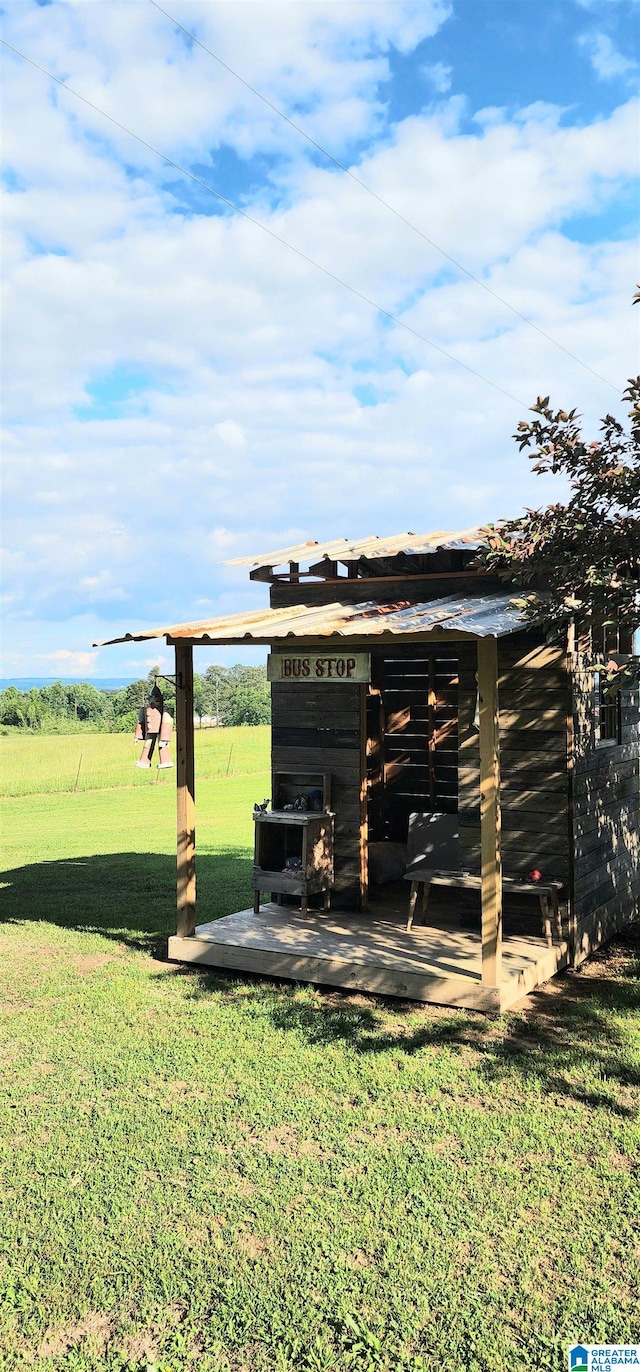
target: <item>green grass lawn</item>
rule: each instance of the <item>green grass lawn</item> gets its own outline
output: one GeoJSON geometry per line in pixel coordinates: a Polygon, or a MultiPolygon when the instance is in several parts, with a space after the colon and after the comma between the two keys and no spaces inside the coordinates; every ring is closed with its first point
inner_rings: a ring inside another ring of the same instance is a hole
{"type": "MultiPolygon", "coordinates": [[[[201,1372],[342,1372],[343,1368],[402,1372],[561,1372],[568,1342],[634,1342],[638,1337],[640,1182],[638,1114],[640,1052],[637,926],[575,976],[558,979],[502,1020],[171,966],[163,957],[173,919],[175,782],[124,768],[118,787],[50,793],[53,743],[75,757],[89,741],[79,738],[27,739],[16,765],[16,739],[0,740],[11,770],[29,781],[32,791],[3,801],[6,862],[1,950],[0,1113],[0,1365],[4,1369],[197,1369],[201,1372]]],[[[198,877],[200,913],[209,918],[250,903],[251,802],[269,793],[266,731],[238,730],[229,776],[222,730],[198,786],[198,877]]]]}

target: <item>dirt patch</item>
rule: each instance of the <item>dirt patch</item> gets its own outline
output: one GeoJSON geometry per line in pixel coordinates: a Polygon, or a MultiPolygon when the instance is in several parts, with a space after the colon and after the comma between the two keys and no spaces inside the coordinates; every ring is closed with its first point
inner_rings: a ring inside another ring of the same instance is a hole
{"type": "Polygon", "coordinates": [[[168,1093],[173,1096],[180,1096],[189,1090],[189,1082],[182,1080],[174,1080],[166,1083],[166,1088],[168,1093]]]}
{"type": "Polygon", "coordinates": [[[81,1321],[74,1325],[56,1329],[51,1327],[45,1335],[39,1347],[39,1356],[45,1358],[61,1358],[71,1349],[85,1343],[95,1356],[103,1354],[111,1337],[113,1326],[112,1317],[99,1312],[89,1312],[81,1321]]]}
{"type": "Polygon", "coordinates": [[[379,1011],[382,1003],[376,997],[346,990],[344,991],[325,991],[316,993],[317,999],[323,1007],[343,1009],[358,1008],[371,1009],[379,1011]]]}
{"type": "Polygon", "coordinates": [[[196,1222],[190,1223],[182,1223],[178,1225],[178,1232],[190,1247],[201,1250],[210,1246],[218,1250],[224,1246],[222,1235],[223,1221],[214,1217],[206,1224],[196,1222]]]}
{"type": "Polygon", "coordinates": [[[48,1329],[39,1347],[39,1356],[45,1358],[57,1358],[63,1356],[73,1344],[73,1338],[69,1331],[62,1329],[48,1329]]]}
{"type": "Polygon", "coordinates": [[[271,1155],[295,1155],[300,1151],[298,1138],[296,1132],[289,1125],[281,1125],[261,1135],[253,1135],[250,1141],[261,1147],[271,1155]]]}
{"type": "Polygon", "coordinates": [[[354,1146],[363,1145],[384,1148],[409,1142],[412,1137],[409,1133],[397,1127],[381,1125],[370,1129],[362,1129],[348,1136],[344,1141],[346,1146],[354,1146]]]}
{"type": "Polygon", "coordinates": [[[229,1179],[232,1183],[236,1195],[243,1199],[250,1199],[256,1194],[257,1188],[255,1184],[247,1177],[243,1174],[229,1168],[229,1179]]]}
{"type": "Polygon", "coordinates": [[[94,1350],[102,1352],[106,1348],[112,1333],[114,1322],[112,1318],[104,1314],[92,1312],[77,1326],[81,1338],[89,1342],[94,1350]]]}
{"type": "Polygon", "coordinates": [[[328,1150],[323,1147],[318,1141],[311,1139],[304,1139],[299,1142],[298,1149],[299,1156],[311,1157],[326,1156],[328,1150]]]}
{"type": "Polygon", "coordinates": [[[137,1364],[144,1360],[152,1364],[158,1361],[159,1351],[152,1330],[147,1330],[126,1336],[122,1342],[122,1351],[125,1357],[130,1363],[137,1364]]]}
{"type": "Polygon", "coordinates": [[[457,1135],[448,1133],[442,1136],[436,1141],[424,1149],[435,1155],[449,1154],[458,1153],[462,1147],[461,1142],[457,1135]]]}
{"type": "Polygon", "coordinates": [[[249,1233],[244,1233],[239,1235],[236,1242],[238,1247],[243,1254],[251,1259],[256,1260],[266,1251],[269,1245],[267,1241],[249,1233]]]}
{"type": "Polygon", "coordinates": [[[609,1163],[612,1168],[617,1171],[629,1172],[640,1171],[640,1162],[629,1155],[621,1153],[617,1150],[612,1150],[609,1155],[609,1163]]]}
{"type": "Polygon", "coordinates": [[[114,955],[109,953],[100,953],[91,955],[79,956],[71,960],[71,965],[78,975],[87,975],[101,967],[115,960],[114,955]]]}
{"type": "Polygon", "coordinates": [[[167,1099],[172,1103],[177,1103],[210,1100],[212,1095],[206,1089],[194,1086],[192,1082],[180,1080],[159,1081],[155,1088],[155,1092],[160,1098],[167,1099]]]}
{"type": "Polygon", "coordinates": [[[260,1147],[273,1156],[281,1155],[301,1157],[313,1157],[324,1155],[325,1150],[320,1143],[312,1139],[300,1139],[295,1128],[289,1125],[283,1124],[261,1134],[252,1133],[247,1137],[246,1142],[254,1146],[260,1147]]]}
{"type": "Polygon", "coordinates": [[[358,1249],[344,1256],[344,1260],[346,1266],[353,1270],[360,1270],[369,1268],[373,1265],[371,1257],[365,1253],[363,1249],[358,1249]]]}

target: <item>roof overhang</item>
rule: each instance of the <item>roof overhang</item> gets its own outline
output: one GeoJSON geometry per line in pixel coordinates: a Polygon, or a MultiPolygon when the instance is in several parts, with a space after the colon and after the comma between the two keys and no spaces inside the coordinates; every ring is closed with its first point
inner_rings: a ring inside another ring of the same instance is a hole
{"type": "Polygon", "coordinates": [[[490,637],[501,637],[520,631],[530,623],[510,595],[487,594],[475,596],[449,596],[430,601],[398,601],[380,605],[369,600],[355,605],[337,601],[329,605],[313,606],[302,605],[243,613],[205,621],[127,633],[93,646],[101,647],[124,642],[141,642],[165,637],[168,644],[221,645],[274,645],[295,640],[301,646],[323,640],[349,640],[353,646],[397,641],[420,642],[437,639],[475,640],[490,637]]]}

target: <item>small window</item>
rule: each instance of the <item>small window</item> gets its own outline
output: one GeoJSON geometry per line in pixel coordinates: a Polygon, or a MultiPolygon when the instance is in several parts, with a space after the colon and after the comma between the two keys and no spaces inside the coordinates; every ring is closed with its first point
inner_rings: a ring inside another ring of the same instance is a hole
{"type": "Polygon", "coordinates": [[[610,746],[620,744],[621,740],[621,695],[620,690],[614,698],[605,693],[603,674],[596,671],[595,678],[594,700],[595,710],[595,735],[596,747],[610,746]]]}
{"type": "Polygon", "coordinates": [[[599,621],[595,622],[592,629],[592,648],[595,658],[603,659],[610,655],[631,655],[633,651],[634,630],[628,625],[619,625],[613,617],[605,622],[599,621]]]}

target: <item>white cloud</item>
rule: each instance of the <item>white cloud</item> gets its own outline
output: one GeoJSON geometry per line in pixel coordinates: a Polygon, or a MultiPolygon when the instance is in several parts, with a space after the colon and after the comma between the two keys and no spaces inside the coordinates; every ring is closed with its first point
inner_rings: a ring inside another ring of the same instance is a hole
{"type": "Polygon", "coordinates": [[[124,588],[114,584],[114,579],[111,570],[105,569],[98,574],[82,577],[79,583],[86,596],[86,601],[103,600],[107,599],[111,602],[119,600],[125,600],[129,598],[124,588]]]}
{"type": "Polygon", "coordinates": [[[98,654],[94,652],[73,651],[65,649],[59,649],[44,656],[46,660],[55,664],[61,668],[65,674],[74,675],[93,674],[98,654]]]}
{"type": "Polygon", "coordinates": [[[450,89],[451,83],[452,67],[446,65],[441,62],[433,64],[425,64],[421,69],[424,74],[438,93],[445,93],[450,89]]]}
{"type": "Polygon", "coordinates": [[[234,420],[226,420],[215,425],[213,432],[219,437],[223,444],[229,448],[236,450],[240,450],[246,447],[247,442],[245,433],[242,427],[234,420]]]}
{"type": "MultiPolygon", "coordinates": [[[[577,0],[578,5],[583,9],[591,11],[594,10],[605,10],[610,9],[617,5],[627,4],[628,0],[577,0]]],[[[638,4],[638,0],[631,0],[631,3],[638,4]]]]}
{"type": "MultiPolygon", "coordinates": [[[[517,406],[418,340],[384,322],[376,312],[240,218],[178,211],[161,164],[61,95],[54,100],[42,76],[9,64],[10,162],[20,169],[22,188],[8,195],[10,238],[6,399],[19,421],[6,444],[9,618],[17,644],[29,615],[41,650],[76,652],[115,631],[263,605],[265,589],[247,582],[246,572],[218,567],[220,559],[317,537],[472,524],[546,499],[546,488],[511,444],[517,406]],[[117,374],[124,366],[138,378],[134,400],[117,407],[117,374]],[[96,379],[109,399],[109,377],[116,397],[110,418],[102,417],[96,379]]],[[[443,21],[445,6],[385,0],[376,6],[303,4],[254,6],[249,26],[244,5],[180,4],[179,16],[280,103],[305,107],[304,122],[338,150],[364,128],[367,150],[355,170],[385,198],[558,340],[622,386],[628,371],[634,320],[628,303],[636,264],[626,243],[576,243],[562,227],[568,217],[600,211],[627,183],[637,164],[637,107],[632,103],[577,127],[553,106],[538,104],[511,116],[503,110],[484,111],[471,129],[460,98],[383,128],[377,84],[391,45],[409,50],[443,21]]],[[[582,409],[590,426],[613,401],[609,391],[445,261],[342,174],[311,163],[293,135],[195,49],[189,50],[151,6],[61,5],[13,11],[13,39],[177,157],[203,160],[213,178],[219,145],[279,159],[246,205],[269,227],[526,403],[541,391],[582,409]]],[[[125,648],[100,651],[99,669],[118,675],[125,648]]]]}
{"type": "Polygon", "coordinates": [[[34,491],[33,500],[45,505],[59,505],[63,503],[65,499],[64,493],[58,491],[34,491]]]}
{"type": "Polygon", "coordinates": [[[636,61],[624,55],[620,50],[616,48],[611,38],[606,33],[582,34],[579,39],[580,46],[585,49],[594,70],[601,80],[611,80],[627,75],[636,70],[638,65],[636,61]]]}

